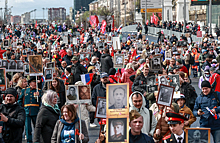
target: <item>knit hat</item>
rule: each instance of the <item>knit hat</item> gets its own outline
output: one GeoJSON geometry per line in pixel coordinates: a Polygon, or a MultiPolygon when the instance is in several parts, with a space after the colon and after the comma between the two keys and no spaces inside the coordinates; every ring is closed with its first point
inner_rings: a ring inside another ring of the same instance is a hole
{"type": "Polygon", "coordinates": [[[68,67],[65,69],[70,73],[71,73],[71,69],[72,68],[68,67]]]}
{"type": "Polygon", "coordinates": [[[177,59],[176,61],[181,64],[182,64],[182,60],[181,59],[177,59]]]}
{"type": "Polygon", "coordinates": [[[116,69],[114,68],[110,68],[109,71],[108,75],[115,75],[116,71],[116,69]]]}
{"type": "Polygon", "coordinates": [[[136,110],[132,110],[129,112],[129,116],[130,122],[140,117],[142,115],[136,110]]]}
{"type": "Polygon", "coordinates": [[[7,94],[11,94],[16,98],[18,94],[16,90],[13,88],[7,88],[5,92],[7,94]]]}
{"type": "Polygon", "coordinates": [[[201,86],[202,88],[205,87],[211,88],[211,86],[209,82],[210,81],[206,81],[206,80],[202,82],[201,86]]]}
{"type": "Polygon", "coordinates": [[[202,49],[202,53],[206,52],[207,50],[206,49],[202,49]]]}

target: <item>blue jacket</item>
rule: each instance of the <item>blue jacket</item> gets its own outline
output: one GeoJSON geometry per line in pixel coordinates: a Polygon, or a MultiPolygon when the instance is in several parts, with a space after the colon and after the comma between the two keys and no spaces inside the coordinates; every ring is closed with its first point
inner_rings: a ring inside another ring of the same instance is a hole
{"type": "MultiPolygon", "coordinates": [[[[215,108],[217,114],[220,113],[220,106],[217,105],[217,100],[215,99],[214,92],[210,92],[207,96],[202,94],[196,98],[195,104],[194,106],[193,113],[195,117],[198,117],[198,115],[197,113],[200,108],[205,114],[203,115],[201,115],[200,122],[200,127],[207,127],[212,129],[210,130],[219,130],[220,128],[220,119],[215,119],[209,112],[206,108],[207,106],[210,110],[212,109],[216,106],[218,108],[215,108]]],[[[216,92],[217,94],[218,99],[220,100],[220,92],[216,92]]]]}

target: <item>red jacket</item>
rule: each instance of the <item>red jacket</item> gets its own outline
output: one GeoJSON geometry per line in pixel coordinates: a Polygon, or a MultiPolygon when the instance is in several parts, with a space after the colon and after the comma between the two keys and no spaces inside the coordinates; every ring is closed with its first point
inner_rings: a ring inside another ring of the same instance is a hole
{"type": "Polygon", "coordinates": [[[132,86],[133,82],[128,78],[132,75],[135,75],[137,73],[131,68],[126,70],[125,71],[122,75],[121,82],[124,83],[129,83],[129,97],[132,93],[132,86]]]}
{"type": "Polygon", "coordinates": [[[109,79],[110,83],[116,84],[116,83],[121,83],[121,79],[119,78],[115,75],[109,75],[109,79]],[[114,79],[114,80],[113,81],[113,79],[114,79]],[[119,79],[119,82],[118,81],[119,79]],[[118,82],[116,82],[116,81],[117,81],[118,82]]]}
{"type": "Polygon", "coordinates": [[[61,60],[66,54],[67,56],[67,52],[65,50],[61,49],[59,53],[59,55],[61,56],[61,60]]]}
{"type": "Polygon", "coordinates": [[[216,91],[220,92],[220,75],[216,73],[212,74],[212,75],[209,79],[210,85],[211,83],[211,86],[216,79],[216,83],[215,90],[216,91]]]}

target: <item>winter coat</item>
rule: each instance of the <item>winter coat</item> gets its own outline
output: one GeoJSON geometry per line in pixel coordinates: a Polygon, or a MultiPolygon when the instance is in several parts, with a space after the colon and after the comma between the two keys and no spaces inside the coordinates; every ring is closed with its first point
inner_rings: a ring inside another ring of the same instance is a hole
{"type": "Polygon", "coordinates": [[[100,51],[96,51],[92,53],[94,54],[91,56],[95,56],[99,58],[99,62],[100,61],[101,55],[100,51]]]}
{"type": "Polygon", "coordinates": [[[4,114],[8,119],[9,120],[5,123],[3,123],[5,129],[10,128],[7,130],[3,130],[2,132],[3,138],[5,143],[22,143],[22,136],[23,130],[25,123],[25,110],[20,106],[16,103],[12,105],[5,104],[1,104],[0,107],[0,113],[4,114]],[[5,135],[9,135],[8,137],[5,135]]]}
{"type": "Polygon", "coordinates": [[[171,133],[169,127],[169,126],[165,120],[165,117],[163,117],[159,119],[157,124],[155,130],[153,137],[155,140],[156,141],[161,141],[163,138],[171,133]],[[157,129],[160,129],[160,135],[157,135],[156,132],[157,129]]]}
{"type": "Polygon", "coordinates": [[[48,106],[45,106],[43,103],[37,116],[37,118],[35,128],[33,142],[40,142],[40,138],[42,135],[43,142],[46,143],[50,143],[53,131],[56,123],[59,118],[60,112],[59,110],[55,110],[58,112],[55,112],[53,108],[48,106]]]}
{"type": "MultiPolygon", "coordinates": [[[[206,108],[207,106],[210,110],[212,109],[216,106],[218,108],[215,108],[216,114],[220,113],[220,105],[219,107],[216,99],[214,95],[214,92],[211,92],[207,95],[201,94],[196,98],[195,105],[193,110],[193,114],[195,117],[199,117],[198,113],[197,115],[199,109],[200,109],[206,114],[201,115],[200,118],[200,127],[211,128],[211,130],[219,130],[220,128],[220,119],[215,119],[206,108]]],[[[216,92],[218,99],[220,99],[220,92],[216,92]]]]}
{"type": "MultiPolygon", "coordinates": [[[[145,102],[142,102],[142,105],[140,109],[136,108],[133,104],[132,100],[132,96],[135,94],[132,94],[129,98],[129,104],[130,106],[129,111],[133,110],[137,110],[143,117],[144,121],[143,120],[144,125],[141,131],[146,134],[149,135],[153,136],[153,134],[157,124],[157,122],[153,114],[152,113],[152,117],[151,128],[150,125],[150,114],[149,110],[145,107],[146,103],[145,102]]],[[[143,95],[141,93],[142,99],[142,101],[146,100],[145,99],[143,95]]]]}
{"type": "Polygon", "coordinates": [[[108,73],[109,71],[109,69],[113,67],[113,64],[111,56],[108,54],[103,54],[101,57],[101,71],[104,72],[108,73]]]}
{"type": "Polygon", "coordinates": [[[72,65],[72,62],[71,61],[73,56],[71,56],[65,55],[62,59],[62,61],[66,61],[67,65],[67,66],[72,65]]]}
{"type": "Polygon", "coordinates": [[[97,98],[98,96],[101,97],[106,97],[106,89],[107,88],[103,87],[102,82],[101,82],[95,86],[92,93],[92,103],[95,107],[96,105],[97,98]]]}
{"type": "Polygon", "coordinates": [[[189,121],[188,119],[189,123],[189,124],[184,126],[184,129],[189,128],[191,124],[195,122],[196,121],[196,117],[195,117],[190,109],[191,108],[188,108],[185,104],[181,109],[180,107],[179,113],[184,115],[185,117],[189,117],[189,121]]]}
{"type": "Polygon", "coordinates": [[[132,93],[132,86],[133,82],[128,78],[132,75],[135,75],[137,73],[131,68],[126,70],[125,71],[122,75],[121,81],[123,82],[121,83],[129,83],[129,95],[133,94],[132,93]]]}
{"type": "Polygon", "coordinates": [[[154,143],[154,142],[152,138],[143,133],[142,133],[139,135],[133,135],[132,136],[131,131],[129,131],[129,143],[154,143]]]}
{"type": "Polygon", "coordinates": [[[212,85],[215,91],[216,91],[220,92],[220,75],[217,73],[216,73],[212,74],[212,75],[209,79],[210,84],[212,85]],[[213,86],[213,85],[214,85],[215,86],[213,86]]]}
{"type": "Polygon", "coordinates": [[[205,69],[207,65],[210,69],[211,65],[208,61],[204,61],[206,62],[202,65],[202,70],[206,70],[205,69]]]}
{"type": "Polygon", "coordinates": [[[195,89],[192,85],[186,82],[182,83],[182,84],[180,88],[180,93],[184,95],[186,100],[186,104],[185,102],[186,106],[188,106],[192,111],[195,103],[195,101],[197,97],[197,93],[196,95],[195,89]]]}
{"type": "MultiPolygon", "coordinates": [[[[61,133],[63,129],[64,125],[59,119],[56,123],[55,127],[54,128],[53,134],[51,138],[51,143],[60,143],[61,141],[61,133]]],[[[86,143],[89,142],[89,138],[88,133],[86,126],[85,121],[81,120],[82,135],[83,133],[84,137],[84,140],[83,138],[82,143],[86,143]]],[[[76,128],[80,133],[79,121],[75,123],[75,130],[76,132],[76,128]]],[[[75,135],[75,139],[76,139],[75,143],[80,143],[79,136],[77,135],[75,135]]]]}
{"type": "Polygon", "coordinates": [[[75,82],[80,81],[81,81],[81,76],[79,75],[84,74],[86,74],[87,73],[87,69],[82,65],[78,62],[74,65],[72,65],[71,69],[71,73],[72,73],[74,77],[74,81],[73,84],[75,84],[75,82]]]}

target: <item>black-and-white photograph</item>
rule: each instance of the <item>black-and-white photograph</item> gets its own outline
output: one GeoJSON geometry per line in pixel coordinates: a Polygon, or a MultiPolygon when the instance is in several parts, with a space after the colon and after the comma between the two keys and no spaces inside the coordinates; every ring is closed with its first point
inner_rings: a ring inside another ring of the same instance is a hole
{"type": "Polygon", "coordinates": [[[148,93],[153,93],[158,90],[158,86],[156,85],[149,85],[147,86],[148,90],[147,88],[148,93]]]}
{"type": "Polygon", "coordinates": [[[166,77],[167,76],[159,76],[158,79],[159,86],[160,84],[169,85],[169,83],[166,77]]]}
{"type": "Polygon", "coordinates": [[[16,65],[17,65],[15,61],[16,60],[8,60],[10,61],[9,66],[9,71],[15,71],[16,69],[16,65]]]}
{"type": "Polygon", "coordinates": [[[177,47],[175,46],[172,47],[172,52],[177,52],[177,47]]]}
{"type": "Polygon", "coordinates": [[[160,50],[161,49],[157,48],[155,50],[154,48],[155,55],[159,55],[160,54],[160,50]]]}
{"type": "Polygon", "coordinates": [[[25,62],[23,66],[24,68],[24,76],[30,75],[29,74],[29,65],[26,63],[25,62]]]}
{"type": "Polygon", "coordinates": [[[91,102],[91,89],[89,85],[79,85],[78,88],[79,102],[82,103],[87,103],[91,102]]]}
{"type": "Polygon", "coordinates": [[[171,50],[167,50],[169,51],[165,51],[165,59],[167,60],[171,60],[172,56],[171,50]]]}
{"type": "Polygon", "coordinates": [[[179,75],[169,75],[170,82],[170,86],[174,87],[176,89],[174,90],[175,92],[180,91],[180,84],[179,79],[179,75]]]}
{"type": "Polygon", "coordinates": [[[46,62],[46,67],[49,68],[55,68],[55,62],[48,62],[47,64],[46,62]]]}
{"type": "Polygon", "coordinates": [[[191,143],[210,143],[210,128],[187,128],[186,131],[186,142],[191,143]]]}
{"type": "Polygon", "coordinates": [[[78,86],[76,85],[68,85],[68,89],[66,91],[66,102],[69,103],[76,103],[78,99],[78,86]]]}
{"type": "Polygon", "coordinates": [[[47,68],[49,69],[45,69],[45,81],[52,81],[53,79],[53,69],[51,68],[47,68]]]}
{"type": "Polygon", "coordinates": [[[0,68],[0,85],[5,85],[6,81],[6,69],[4,68],[0,68]]]}
{"type": "Polygon", "coordinates": [[[162,66],[161,65],[161,56],[156,56],[152,58],[151,63],[151,67],[150,65],[151,69],[152,70],[158,70],[156,71],[161,70],[162,66]]]}
{"type": "Polygon", "coordinates": [[[2,60],[2,67],[6,68],[6,70],[8,70],[8,66],[9,64],[7,60],[2,60]]]}
{"type": "Polygon", "coordinates": [[[159,92],[157,102],[157,104],[165,106],[169,106],[170,107],[172,102],[174,90],[174,87],[169,86],[161,84],[160,85],[159,92]]]}
{"type": "Polygon", "coordinates": [[[3,46],[3,48],[8,48],[9,46],[9,39],[4,39],[3,46]]]}
{"type": "Polygon", "coordinates": [[[97,97],[96,110],[95,114],[95,118],[106,118],[106,98],[104,97],[97,97]]]}
{"type": "Polygon", "coordinates": [[[128,84],[112,84],[107,86],[108,98],[107,97],[108,101],[108,109],[125,109],[123,108],[127,107],[127,97],[129,93],[127,92],[128,84]]]}
{"type": "Polygon", "coordinates": [[[114,68],[124,68],[124,59],[125,55],[123,54],[115,54],[114,57],[114,68]]]}
{"type": "Polygon", "coordinates": [[[156,77],[154,76],[149,76],[151,77],[147,77],[147,85],[155,85],[156,83],[156,77]]]}
{"type": "Polygon", "coordinates": [[[121,47],[120,44],[121,46],[120,41],[119,37],[114,37],[112,38],[113,40],[113,49],[116,50],[121,50],[121,47]]]}
{"type": "Polygon", "coordinates": [[[127,138],[127,118],[109,118],[108,121],[109,125],[108,123],[108,142],[125,142],[125,141],[127,138]]]}
{"type": "Polygon", "coordinates": [[[17,67],[16,71],[19,72],[23,72],[24,68],[23,70],[23,63],[24,65],[23,61],[19,60],[17,60],[17,67]]]}

